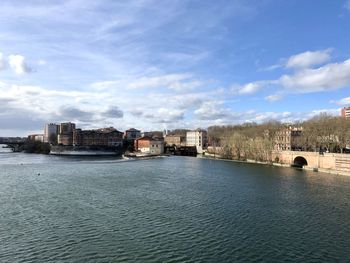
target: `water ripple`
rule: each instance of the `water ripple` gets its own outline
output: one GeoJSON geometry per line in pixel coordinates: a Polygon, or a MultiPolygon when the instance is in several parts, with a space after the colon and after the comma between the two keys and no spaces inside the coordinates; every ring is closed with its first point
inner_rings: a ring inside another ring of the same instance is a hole
{"type": "Polygon", "coordinates": [[[21,165],[0,164],[0,206],[1,210],[0,225],[0,262],[349,262],[350,232],[350,177],[331,177],[322,173],[310,174],[306,172],[199,159],[175,157],[131,162],[114,162],[110,160],[93,162],[82,160],[75,162],[59,159],[46,163],[28,161],[21,165]]]}

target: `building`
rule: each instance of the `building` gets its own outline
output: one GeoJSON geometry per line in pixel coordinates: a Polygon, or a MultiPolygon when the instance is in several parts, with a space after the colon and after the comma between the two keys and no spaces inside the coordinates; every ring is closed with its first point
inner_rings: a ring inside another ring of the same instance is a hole
{"type": "Polygon", "coordinates": [[[68,134],[73,132],[73,131],[76,127],[75,123],[68,122],[66,123],[61,123],[59,129],[59,133],[62,134],[68,134]]]}
{"type": "Polygon", "coordinates": [[[278,151],[291,150],[296,150],[300,148],[301,142],[300,143],[302,132],[302,127],[296,127],[288,126],[276,132],[276,134],[274,140],[275,146],[274,144],[274,149],[278,151]]]}
{"type": "Polygon", "coordinates": [[[108,127],[110,128],[105,128],[94,130],[90,130],[74,129],[73,132],[73,139],[72,144],[75,146],[106,146],[110,147],[117,146],[122,146],[123,138],[123,133],[119,131],[112,127],[108,127]]]}
{"type": "Polygon", "coordinates": [[[53,143],[57,143],[57,138],[59,131],[60,126],[56,124],[52,123],[48,123],[50,124],[45,124],[44,131],[44,142],[53,143]]]}
{"type": "Polygon", "coordinates": [[[44,134],[30,134],[32,135],[28,135],[28,140],[31,141],[35,141],[44,142],[44,134]]]}
{"type": "Polygon", "coordinates": [[[145,154],[159,155],[164,153],[164,141],[161,139],[144,136],[135,140],[134,145],[135,150],[145,154]]]}
{"type": "Polygon", "coordinates": [[[207,146],[207,131],[200,129],[198,129],[194,131],[188,131],[186,134],[186,146],[196,146],[197,152],[198,153],[203,153],[207,146]]]}
{"type": "Polygon", "coordinates": [[[182,135],[178,135],[174,134],[175,135],[166,135],[164,138],[165,143],[170,146],[174,146],[173,145],[180,147],[178,146],[186,146],[186,136],[182,135]]]}
{"type": "Polygon", "coordinates": [[[159,131],[149,131],[147,132],[145,131],[141,133],[141,137],[145,137],[158,138],[163,138],[163,132],[159,131]]]}
{"type": "Polygon", "coordinates": [[[141,131],[134,128],[131,128],[127,130],[124,133],[124,139],[129,140],[127,141],[131,141],[141,137],[141,131]]]}
{"type": "Polygon", "coordinates": [[[350,107],[345,107],[341,109],[341,117],[348,118],[350,118],[350,107]]]}
{"type": "Polygon", "coordinates": [[[57,139],[58,144],[63,145],[73,145],[73,130],[76,128],[75,123],[68,122],[66,123],[61,123],[59,129],[59,133],[57,139]]]}

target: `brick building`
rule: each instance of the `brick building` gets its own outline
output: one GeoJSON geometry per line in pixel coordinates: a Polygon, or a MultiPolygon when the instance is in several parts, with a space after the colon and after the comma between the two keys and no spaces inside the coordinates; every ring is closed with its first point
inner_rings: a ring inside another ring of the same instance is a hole
{"type": "Polygon", "coordinates": [[[73,143],[73,130],[74,130],[76,126],[75,123],[68,122],[66,123],[61,123],[59,129],[59,133],[57,137],[57,140],[58,144],[63,145],[67,145],[65,146],[72,145],[73,143]]]}
{"type": "Polygon", "coordinates": [[[122,144],[123,137],[123,133],[119,131],[112,127],[108,128],[104,128],[95,130],[90,130],[74,129],[73,132],[73,145],[78,146],[121,146],[122,144]]]}
{"type": "Polygon", "coordinates": [[[350,118],[350,107],[345,107],[341,109],[341,117],[348,118],[350,118]]]}
{"type": "Polygon", "coordinates": [[[139,138],[134,141],[134,148],[135,150],[145,154],[159,155],[164,153],[164,141],[161,139],[157,138],[153,138],[145,136],[140,138],[139,138]]]}
{"type": "Polygon", "coordinates": [[[300,127],[296,127],[288,126],[276,132],[275,138],[274,141],[275,142],[274,149],[278,151],[287,150],[296,150],[302,144],[300,143],[302,132],[302,128],[300,127]]]}

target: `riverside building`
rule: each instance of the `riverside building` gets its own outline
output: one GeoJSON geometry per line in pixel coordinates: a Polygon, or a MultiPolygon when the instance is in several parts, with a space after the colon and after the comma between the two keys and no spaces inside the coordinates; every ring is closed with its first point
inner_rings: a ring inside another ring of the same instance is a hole
{"type": "Polygon", "coordinates": [[[157,138],[153,138],[146,136],[145,136],[135,140],[134,145],[134,149],[144,154],[159,155],[164,153],[164,143],[163,139],[157,138]]]}
{"type": "Polygon", "coordinates": [[[127,141],[132,141],[136,139],[141,137],[141,131],[134,128],[131,128],[127,130],[124,133],[124,139],[129,140],[127,141]]]}
{"type": "Polygon", "coordinates": [[[73,132],[73,145],[76,146],[107,146],[109,147],[122,146],[123,137],[123,133],[112,127],[108,127],[110,128],[103,128],[95,130],[90,130],[74,129],[73,132]]]}
{"type": "Polygon", "coordinates": [[[60,126],[54,123],[48,123],[50,124],[45,124],[44,131],[44,142],[51,143],[55,143],[57,142],[57,138],[59,131],[60,126]]]}
{"type": "Polygon", "coordinates": [[[175,135],[166,135],[164,138],[166,144],[170,146],[172,146],[174,145],[178,147],[181,146],[186,146],[186,136],[182,135],[178,135],[174,134],[175,135]]]}
{"type": "Polygon", "coordinates": [[[302,132],[302,127],[296,127],[288,126],[276,132],[276,134],[274,140],[274,149],[278,151],[289,150],[296,150],[300,148],[301,142],[300,143],[302,132]]]}
{"type": "Polygon", "coordinates": [[[73,130],[74,130],[76,126],[75,123],[68,122],[66,123],[61,123],[59,129],[59,133],[57,139],[59,145],[66,145],[66,146],[74,144],[73,143],[73,130]]]}
{"type": "Polygon", "coordinates": [[[195,146],[198,154],[199,153],[202,154],[206,148],[207,146],[207,131],[200,129],[198,129],[194,131],[188,131],[186,134],[186,146],[195,146]]]}

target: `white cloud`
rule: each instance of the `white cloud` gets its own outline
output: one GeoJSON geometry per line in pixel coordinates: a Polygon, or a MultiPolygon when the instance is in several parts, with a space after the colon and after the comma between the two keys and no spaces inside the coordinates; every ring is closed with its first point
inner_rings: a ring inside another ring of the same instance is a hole
{"type": "Polygon", "coordinates": [[[283,98],[282,94],[271,94],[273,95],[269,95],[265,97],[266,100],[272,102],[274,102],[282,99],[283,98]]]}
{"type": "Polygon", "coordinates": [[[299,71],[293,75],[283,75],[278,81],[283,87],[293,92],[302,93],[325,91],[338,89],[350,86],[350,59],[339,63],[334,63],[323,66],[316,69],[306,69],[299,71]]]}
{"type": "Polygon", "coordinates": [[[130,83],[128,86],[129,89],[150,88],[173,88],[177,86],[177,85],[181,86],[182,82],[183,81],[188,79],[192,76],[188,74],[169,74],[167,75],[158,76],[152,77],[144,77],[130,83]]]}
{"type": "Polygon", "coordinates": [[[37,64],[41,66],[43,66],[47,64],[47,62],[45,60],[41,59],[37,61],[37,64]]]}
{"type": "Polygon", "coordinates": [[[2,53],[0,51],[0,70],[2,70],[6,68],[6,62],[4,57],[2,53]]]}
{"type": "Polygon", "coordinates": [[[129,91],[110,90],[102,91],[66,91],[54,90],[36,86],[7,85],[6,83],[0,83],[0,121],[6,121],[8,128],[26,131],[27,128],[40,130],[45,122],[75,121],[79,127],[86,129],[113,126],[120,130],[135,126],[143,130],[151,130],[167,128],[194,128],[201,127],[205,128],[212,125],[219,125],[238,124],[246,122],[262,122],[270,120],[277,120],[288,122],[307,119],[321,112],[336,113],[339,109],[323,110],[308,112],[272,112],[256,111],[252,110],[237,112],[225,106],[225,93],[220,93],[221,90],[196,92],[183,94],[161,93],[153,93],[136,96],[129,94],[129,98],[125,96],[129,91]],[[29,120],[35,121],[30,125],[23,121],[23,125],[11,120],[22,120],[23,116],[29,120]],[[79,98],[79,104],[76,103],[76,98],[79,98]]]}
{"type": "Polygon", "coordinates": [[[350,0],[347,0],[344,6],[344,7],[350,11],[350,0]]]}
{"type": "Polygon", "coordinates": [[[143,129],[158,129],[163,125],[170,127],[179,127],[184,120],[186,112],[192,111],[191,109],[214,94],[219,94],[216,90],[214,93],[198,92],[181,94],[167,93],[162,92],[156,93],[150,93],[146,92],[141,94],[139,90],[135,91],[124,89],[113,88],[104,90],[94,89],[78,91],[74,90],[69,91],[50,89],[38,86],[13,85],[0,82],[0,99],[5,108],[13,109],[13,113],[26,110],[29,116],[35,116],[46,122],[75,121],[79,127],[88,128],[92,128],[108,126],[114,126],[121,130],[130,127],[137,126],[143,129]]]}
{"type": "Polygon", "coordinates": [[[291,112],[287,111],[283,112],[263,111],[250,110],[241,112],[235,112],[230,109],[223,106],[223,102],[217,101],[211,101],[202,104],[198,109],[193,112],[196,118],[192,121],[198,125],[204,127],[214,125],[225,125],[240,124],[249,122],[253,122],[260,123],[273,120],[274,121],[278,121],[286,123],[299,121],[303,121],[311,118],[321,113],[325,113],[336,116],[339,115],[339,109],[325,109],[315,110],[308,112],[291,112]]]}
{"type": "Polygon", "coordinates": [[[178,121],[184,119],[184,116],[185,110],[172,109],[164,108],[159,108],[155,116],[157,118],[157,122],[162,123],[169,123],[178,121]]]}
{"type": "Polygon", "coordinates": [[[344,98],[343,98],[338,101],[330,101],[339,105],[350,105],[350,97],[346,97],[344,98]]]}
{"type": "Polygon", "coordinates": [[[279,64],[275,64],[264,68],[260,68],[259,71],[272,71],[279,68],[283,67],[283,65],[279,64]]]}
{"type": "Polygon", "coordinates": [[[192,90],[202,85],[202,82],[198,81],[188,81],[186,82],[175,82],[169,85],[168,88],[173,90],[180,91],[185,91],[192,90]]]}
{"type": "Polygon", "coordinates": [[[286,64],[287,69],[288,68],[297,68],[295,69],[302,68],[310,68],[308,67],[319,65],[324,63],[330,60],[330,54],[332,50],[333,49],[325,49],[327,50],[313,51],[308,51],[295,55],[291,56],[288,60],[286,64]]]}
{"type": "Polygon", "coordinates": [[[262,82],[253,82],[240,86],[234,85],[231,89],[234,93],[243,94],[241,95],[247,94],[251,94],[255,93],[260,90],[263,86],[264,83],[262,82]]]}
{"type": "Polygon", "coordinates": [[[224,103],[221,101],[217,101],[213,100],[211,101],[207,101],[203,103],[202,103],[200,107],[194,111],[194,116],[199,119],[202,120],[209,120],[226,119],[232,117],[233,112],[228,109],[224,108],[223,105],[224,103]]]}
{"type": "Polygon", "coordinates": [[[112,88],[114,86],[118,86],[122,84],[123,84],[123,82],[118,80],[114,81],[103,81],[95,82],[90,85],[93,89],[100,91],[101,91],[112,88]]]}
{"type": "Polygon", "coordinates": [[[194,79],[191,74],[167,74],[163,75],[156,76],[150,77],[145,77],[129,79],[125,78],[122,80],[117,80],[96,82],[91,84],[91,87],[97,90],[103,90],[122,86],[129,90],[138,89],[164,88],[176,91],[189,91],[201,86],[203,84],[201,81],[194,79]]]}
{"type": "Polygon", "coordinates": [[[16,73],[16,74],[21,75],[25,73],[29,73],[33,70],[25,63],[25,57],[21,55],[9,55],[8,58],[10,68],[16,73]]]}
{"type": "Polygon", "coordinates": [[[249,122],[253,121],[254,122],[260,123],[273,120],[276,120],[284,122],[290,122],[293,117],[291,113],[292,112],[281,112],[283,113],[277,112],[257,112],[253,111],[255,112],[249,112],[246,117],[248,117],[247,121],[249,122]]]}
{"type": "MultiPolygon", "coordinates": [[[[343,88],[350,87],[350,59],[344,61],[336,63],[330,63],[317,68],[301,68],[293,74],[288,74],[282,75],[278,80],[262,80],[249,83],[239,87],[235,86],[232,88],[233,92],[240,94],[252,94],[260,91],[263,87],[268,85],[275,86],[279,86],[283,89],[276,93],[304,93],[321,92],[340,89],[343,88]]],[[[270,101],[272,101],[280,98],[275,95],[271,95],[264,98],[270,101]]]]}

